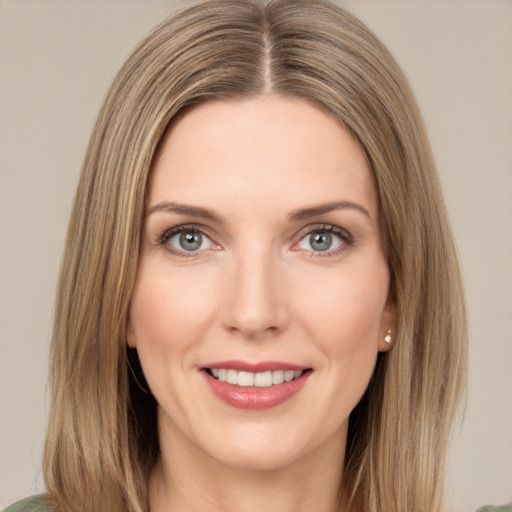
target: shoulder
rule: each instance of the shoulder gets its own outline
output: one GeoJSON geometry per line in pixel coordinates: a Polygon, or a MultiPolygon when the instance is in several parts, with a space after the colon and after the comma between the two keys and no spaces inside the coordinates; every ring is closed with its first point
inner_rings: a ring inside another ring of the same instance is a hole
{"type": "Polygon", "coordinates": [[[24,499],[13,504],[6,508],[3,512],[51,512],[52,509],[43,495],[37,495],[39,496],[34,496],[24,499]]]}
{"type": "Polygon", "coordinates": [[[480,508],[477,512],[512,512],[512,502],[510,503],[505,505],[499,506],[485,506],[480,508]]]}

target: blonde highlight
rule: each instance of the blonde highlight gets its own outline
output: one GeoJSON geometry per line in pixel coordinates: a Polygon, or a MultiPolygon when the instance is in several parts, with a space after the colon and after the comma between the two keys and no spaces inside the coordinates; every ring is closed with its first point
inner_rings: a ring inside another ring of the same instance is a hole
{"type": "Polygon", "coordinates": [[[342,492],[350,511],[440,512],[443,508],[444,462],[451,425],[466,382],[466,323],[462,284],[455,246],[426,132],[410,87],[391,54],[362,23],[340,8],[324,0],[223,1],[210,0],[186,9],[162,22],[136,49],[119,72],[102,107],[89,144],[71,216],[58,288],[51,356],[52,407],[44,457],[44,474],[56,511],[148,511],[147,477],[158,456],[155,401],[148,389],[134,350],[126,347],[128,312],[136,274],[146,206],[146,191],[154,156],[168,126],[187,109],[209,100],[257,96],[268,92],[307,99],[337,119],[351,134],[365,152],[380,200],[382,233],[391,275],[391,290],[398,316],[392,351],[380,357],[368,390],[351,417],[342,492]]]}

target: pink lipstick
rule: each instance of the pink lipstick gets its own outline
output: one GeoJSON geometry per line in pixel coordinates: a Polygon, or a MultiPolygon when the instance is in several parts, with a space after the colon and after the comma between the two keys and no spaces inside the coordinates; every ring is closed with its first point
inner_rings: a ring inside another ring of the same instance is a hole
{"type": "Polygon", "coordinates": [[[294,396],[303,388],[312,370],[304,366],[274,361],[269,361],[254,363],[235,360],[211,363],[204,366],[202,372],[212,392],[220,399],[232,407],[243,409],[261,410],[278,406],[294,396]]]}

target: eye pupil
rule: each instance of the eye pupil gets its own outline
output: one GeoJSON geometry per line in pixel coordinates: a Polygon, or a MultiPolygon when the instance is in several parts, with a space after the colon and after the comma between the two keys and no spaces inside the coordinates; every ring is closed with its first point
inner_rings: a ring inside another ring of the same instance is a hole
{"type": "Polygon", "coordinates": [[[185,232],[181,234],[179,239],[180,245],[185,251],[193,251],[197,250],[201,247],[202,243],[202,237],[201,233],[195,232],[185,232]]]}
{"type": "Polygon", "coordinates": [[[310,235],[310,244],[312,248],[316,251],[325,251],[331,248],[332,242],[332,235],[328,233],[324,232],[317,232],[310,235]]]}

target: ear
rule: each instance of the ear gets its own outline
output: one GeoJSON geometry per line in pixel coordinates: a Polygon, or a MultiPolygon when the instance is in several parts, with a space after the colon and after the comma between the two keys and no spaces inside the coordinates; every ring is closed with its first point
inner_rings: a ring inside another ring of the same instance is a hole
{"type": "Polygon", "coordinates": [[[133,325],[131,319],[130,319],[128,323],[127,334],[127,343],[130,348],[134,348],[136,347],[135,336],[133,325]]]}
{"type": "Polygon", "coordinates": [[[378,347],[378,352],[387,352],[393,347],[396,336],[396,305],[393,299],[389,295],[383,310],[379,334],[378,347]]]}

